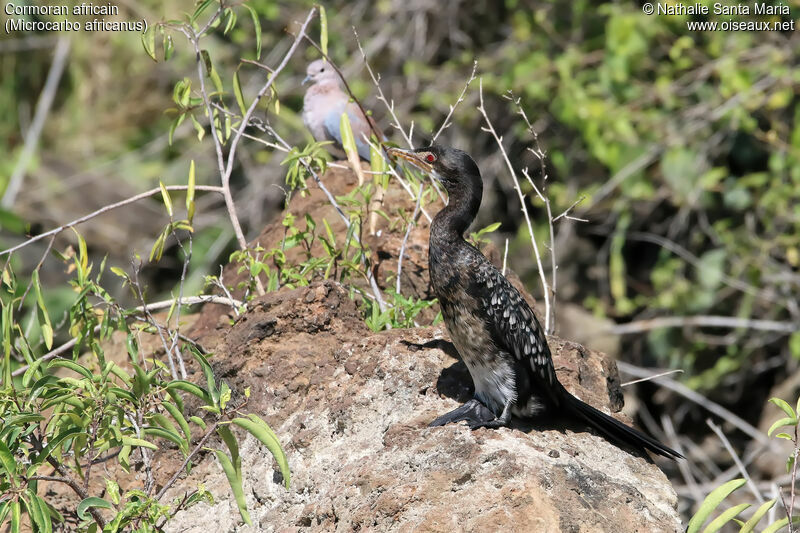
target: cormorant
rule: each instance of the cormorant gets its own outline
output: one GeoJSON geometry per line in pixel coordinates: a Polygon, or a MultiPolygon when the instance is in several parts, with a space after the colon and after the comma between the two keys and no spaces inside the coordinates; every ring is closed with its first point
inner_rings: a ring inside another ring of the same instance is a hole
{"type": "Polygon", "coordinates": [[[539,322],[524,298],[479,250],[464,240],[463,234],[473,221],[480,207],[483,187],[480,171],[472,158],[461,150],[433,144],[427,147],[409,151],[389,148],[389,154],[405,159],[443,184],[449,196],[448,205],[438,212],[431,225],[429,245],[429,272],[433,291],[439,302],[446,327],[474,382],[475,397],[458,408],[435,419],[430,425],[437,426],[466,420],[471,428],[508,426],[512,416],[530,418],[545,410],[582,419],[610,441],[648,450],[672,459],[683,458],[681,454],[574,397],[557,379],[547,341],[539,322]]]}

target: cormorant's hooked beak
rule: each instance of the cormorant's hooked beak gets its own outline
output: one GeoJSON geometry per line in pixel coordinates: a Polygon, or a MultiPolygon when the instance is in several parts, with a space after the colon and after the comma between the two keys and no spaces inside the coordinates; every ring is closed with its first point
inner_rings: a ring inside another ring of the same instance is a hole
{"type": "Polygon", "coordinates": [[[395,148],[388,148],[387,153],[391,156],[398,157],[407,161],[424,172],[433,176],[437,177],[432,165],[426,161],[417,153],[413,151],[403,150],[395,148]]]}
{"type": "Polygon", "coordinates": [[[307,83],[311,81],[311,79],[310,75],[308,75],[302,80],[301,85],[305,85],[307,83]]]}

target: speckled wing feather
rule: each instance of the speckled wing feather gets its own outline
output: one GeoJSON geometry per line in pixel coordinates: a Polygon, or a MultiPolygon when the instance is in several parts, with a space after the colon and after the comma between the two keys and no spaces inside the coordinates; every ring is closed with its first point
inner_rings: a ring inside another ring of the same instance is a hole
{"type": "MultiPolygon", "coordinates": [[[[494,265],[481,256],[476,269],[476,282],[482,286],[481,297],[485,312],[488,329],[496,346],[513,355],[519,364],[518,368],[530,376],[535,391],[519,391],[523,397],[525,392],[535,392],[539,394],[546,390],[548,399],[558,405],[561,399],[560,395],[554,393],[559,387],[545,335],[534,313],[519,292],[494,265]]],[[[524,401],[524,397],[519,398],[524,401]]]]}

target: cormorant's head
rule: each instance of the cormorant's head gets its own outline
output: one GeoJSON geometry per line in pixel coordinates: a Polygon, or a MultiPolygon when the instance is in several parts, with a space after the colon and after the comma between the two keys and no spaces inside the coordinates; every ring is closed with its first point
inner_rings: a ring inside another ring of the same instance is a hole
{"type": "Polygon", "coordinates": [[[429,146],[407,151],[394,148],[388,150],[389,155],[399,157],[407,161],[443,184],[450,195],[456,190],[465,187],[482,193],[482,181],[478,167],[474,160],[465,152],[461,150],[435,144],[429,146]]]}
{"type": "Polygon", "coordinates": [[[302,82],[303,85],[311,81],[314,84],[331,81],[338,83],[338,76],[330,63],[320,59],[318,59],[309,64],[306,71],[306,76],[302,82]]]}

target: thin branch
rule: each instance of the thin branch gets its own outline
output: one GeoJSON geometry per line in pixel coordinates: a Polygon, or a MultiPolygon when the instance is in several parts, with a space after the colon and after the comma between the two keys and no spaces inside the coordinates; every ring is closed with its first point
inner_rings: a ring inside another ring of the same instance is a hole
{"type": "MultiPolygon", "coordinates": [[[[686,386],[669,378],[661,377],[654,380],[658,385],[677,393],[730,423],[752,438],[770,449],[774,446],[773,442],[762,432],[731,411],[712,401],[686,386]]],[[[653,371],[621,361],[617,361],[617,365],[620,370],[635,377],[649,377],[653,371]]]]}
{"type": "Polygon", "coordinates": [[[404,237],[400,248],[398,260],[398,265],[396,285],[396,293],[400,295],[401,289],[401,282],[402,264],[405,252],[406,245],[413,225],[416,225],[416,220],[420,209],[423,186],[421,182],[419,185],[419,190],[417,196],[417,200],[413,214],[407,225],[404,237]]]}
{"type": "Polygon", "coordinates": [[[526,205],[525,201],[525,197],[522,191],[514,168],[510,161],[506,151],[502,143],[502,138],[498,135],[491,122],[485,109],[484,104],[482,88],[482,78],[479,78],[479,94],[480,104],[477,108],[484,118],[487,126],[482,129],[492,135],[501,151],[505,162],[513,180],[521,204],[521,208],[526,222],[543,288],[543,295],[545,306],[545,330],[550,332],[550,320],[551,316],[550,305],[550,291],[544,271],[541,258],[526,205]]]}
{"type": "Polygon", "coordinates": [[[475,78],[478,64],[478,60],[474,60],[471,74],[458,98],[455,103],[449,106],[449,111],[440,127],[432,138],[430,143],[433,143],[445,129],[451,125],[450,120],[456,108],[464,99],[467,89],[475,78]]]}
{"type": "MultiPolygon", "coordinates": [[[[179,301],[178,304],[183,305],[191,305],[203,303],[214,303],[228,305],[238,310],[244,303],[228,297],[209,295],[200,296],[186,297],[179,301]]],[[[59,356],[65,352],[73,348],[77,343],[77,338],[74,338],[69,341],[43,355],[38,360],[42,362],[46,362],[59,356]]],[[[147,309],[152,310],[167,308],[171,307],[175,302],[175,300],[164,300],[162,301],[146,304],[147,309]]],[[[12,377],[16,377],[23,374],[28,370],[29,366],[25,365],[12,372],[12,377]]],[[[141,306],[132,309],[140,312],[146,310],[141,306]]],[[[96,333],[100,331],[100,326],[96,326],[93,331],[96,333]]],[[[191,339],[184,338],[182,339],[194,343],[191,339]]]]}
{"type": "Polygon", "coordinates": [[[794,323],[760,319],[707,315],[698,315],[694,316],[674,317],[659,317],[635,321],[610,327],[608,331],[617,335],[635,334],[656,329],[684,327],[710,327],[739,329],[740,328],[764,331],[770,331],[784,333],[792,333],[798,330],[798,325],[794,323]]]}
{"type": "MultiPolygon", "coordinates": [[[[161,194],[160,186],[112,204],[107,205],[95,211],[56,228],[31,238],[13,247],[0,251],[0,256],[12,253],[35,242],[60,233],[68,229],[83,223],[105,213],[115,209],[154,195],[161,194]]],[[[195,190],[223,193],[222,187],[212,186],[196,185],[195,190]]],[[[173,185],[165,187],[168,191],[185,191],[189,187],[185,185],[173,185]]]]}
{"type": "Polygon", "coordinates": [[[723,443],[726,449],[734,461],[740,473],[746,481],[749,488],[760,504],[766,501],[752,480],[740,458],[733,448],[730,442],[724,434],[719,426],[713,423],[712,419],[706,419],[706,423],[719,438],[723,443]]]}
{"type": "Polygon", "coordinates": [[[633,384],[650,381],[655,379],[661,377],[678,373],[683,373],[683,369],[676,369],[674,370],[666,371],[642,378],[622,383],[620,386],[623,387],[629,386],[633,384]]]}
{"type": "Polygon", "coordinates": [[[172,477],[167,481],[159,492],[155,496],[155,500],[158,501],[162,498],[167,491],[175,482],[194,456],[198,453],[208,439],[214,432],[219,424],[219,420],[211,426],[200,440],[192,452],[188,454],[180,468],[176,470],[172,477]]]}

